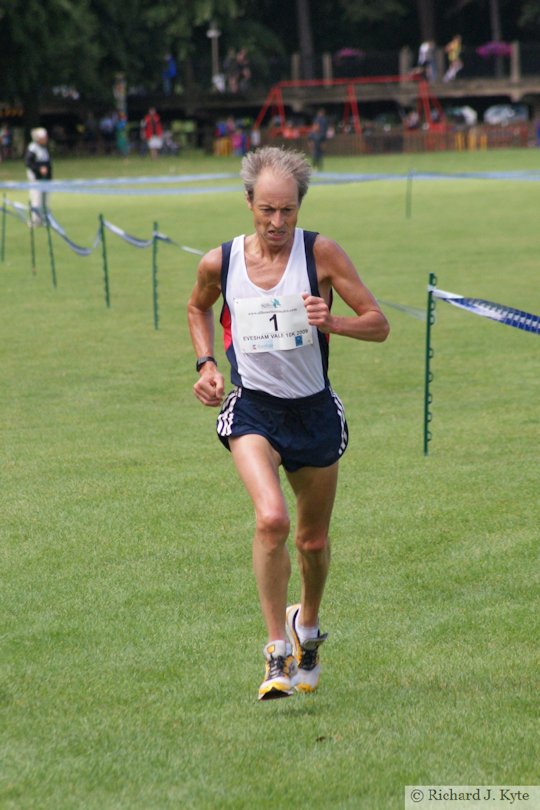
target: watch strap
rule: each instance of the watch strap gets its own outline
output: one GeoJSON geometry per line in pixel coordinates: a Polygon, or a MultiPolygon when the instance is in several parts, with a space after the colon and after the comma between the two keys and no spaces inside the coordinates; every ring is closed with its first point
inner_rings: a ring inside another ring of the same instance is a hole
{"type": "Polygon", "coordinates": [[[199,372],[203,365],[208,362],[213,362],[216,366],[217,368],[217,362],[216,360],[213,356],[209,355],[207,356],[199,357],[196,361],[196,371],[199,372]]]}

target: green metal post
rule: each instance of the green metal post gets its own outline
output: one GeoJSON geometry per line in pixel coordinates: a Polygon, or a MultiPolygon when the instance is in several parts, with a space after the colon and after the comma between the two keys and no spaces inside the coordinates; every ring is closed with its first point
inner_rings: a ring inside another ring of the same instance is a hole
{"type": "Polygon", "coordinates": [[[108,265],[106,244],[105,237],[105,232],[104,219],[102,214],[99,215],[100,231],[100,237],[102,245],[103,268],[104,284],[104,290],[106,306],[110,309],[110,293],[109,280],[108,265]]]}
{"type": "Polygon", "coordinates": [[[49,254],[50,258],[51,268],[52,283],[55,288],[57,287],[57,281],[55,263],[51,232],[50,221],[48,213],[48,210],[44,210],[44,214],[46,222],[48,241],[49,254]]]}
{"type": "Polygon", "coordinates": [[[428,446],[432,438],[432,432],[428,429],[433,417],[430,408],[432,402],[432,395],[430,391],[430,384],[433,379],[433,374],[431,371],[431,361],[434,355],[434,351],[431,345],[431,328],[435,322],[435,310],[436,302],[433,296],[432,288],[437,285],[437,279],[435,273],[430,273],[429,278],[426,319],[426,334],[425,367],[424,402],[424,429],[423,433],[424,437],[423,443],[424,455],[427,456],[429,451],[428,446]]]}
{"type": "Polygon", "coordinates": [[[159,329],[158,295],[157,266],[157,241],[158,223],[154,222],[152,250],[152,278],[153,300],[154,326],[155,330],[159,329]]]}
{"type": "Polygon", "coordinates": [[[32,221],[32,209],[30,202],[28,207],[29,215],[29,223],[28,221],[30,237],[31,259],[31,269],[33,274],[37,273],[36,272],[36,264],[35,241],[35,232],[34,225],[32,221]]]}
{"type": "Polygon", "coordinates": [[[5,260],[5,250],[6,228],[6,219],[7,215],[6,202],[6,195],[4,192],[3,198],[2,219],[1,234],[2,234],[1,238],[0,257],[2,262],[6,261],[5,260]]]}

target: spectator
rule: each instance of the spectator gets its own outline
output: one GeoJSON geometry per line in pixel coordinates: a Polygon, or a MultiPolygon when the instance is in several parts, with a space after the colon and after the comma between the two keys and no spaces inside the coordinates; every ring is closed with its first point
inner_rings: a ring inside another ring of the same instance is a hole
{"type": "Polygon", "coordinates": [[[317,113],[312,126],[312,130],[308,137],[312,147],[312,157],[314,168],[321,170],[323,165],[323,146],[327,138],[328,128],[328,122],[324,108],[320,108],[317,113]]]}
{"type": "Polygon", "coordinates": [[[128,131],[128,123],[126,114],[123,112],[119,112],[116,122],[116,146],[118,151],[123,157],[127,157],[129,152],[128,131]]]}
{"type": "Polygon", "coordinates": [[[261,134],[260,129],[258,125],[254,124],[251,130],[250,137],[250,149],[254,150],[258,148],[261,144],[261,134]]]}
{"type": "Polygon", "coordinates": [[[156,159],[163,144],[163,129],[160,118],[155,108],[151,107],[143,120],[143,127],[144,139],[148,147],[152,159],[156,159]]]}
{"type": "Polygon", "coordinates": [[[231,138],[231,143],[233,154],[237,156],[241,157],[245,155],[247,150],[247,140],[246,135],[242,127],[239,127],[232,133],[231,138]]]}
{"type": "Polygon", "coordinates": [[[246,49],[242,48],[236,55],[236,62],[238,81],[238,92],[244,92],[248,89],[251,77],[251,72],[249,60],[246,49]]]}
{"type": "Polygon", "coordinates": [[[174,138],[173,133],[170,129],[166,129],[163,134],[162,154],[171,155],[177,155],[179,152],[179,145],[175,142],[174,138]]]}
{"type": "Polygon", "coordinates": [[[115,135],[116,113],[106,113],[101,119],[99,123],[99,129],[103,141],[105,153],[109,154],[113,151],[113,147],[115,139],[115,135]]]}
{"type": "MultiPolygon", "coordinates": [[[[47,147],[48,141],[48,134],[45,128],[36,128],[31,131],[31,142],[26,149],[24,161],[26,167],[27,177],[30,182],[40,182],[52,179],[52,167],[49,152],[47,147]]],[[[47,195],[42,189],[32,188],[29,193],[31,210],[31,222],[33,226],[40,226],[47,213],[47,195]]]]}
{"type": "Polygon", "coordinates": [[[11,157],[13,135],[10,125],[5,121],[0,127],[0,162],[11,157]]]}
{"type": "Polygon", "coordinates": [[[428,81],[436,81],[435,49],[435,45],[433,41],[427,40],[422,43],[419,48],[418,59],[418,69],[428,81]]]}
{"type": "Polygon", "coordinates": [[[461,60],[462,40],[460,35],[455,35],[450,42],[446,45],[445,50],[448,58],[449,66],[443,78],[445,82],[451,81],[455,79],[458,73],[463,67],[463,63],[461,60]]]}
{"type": "Polygon", "coordinates": [[[175,58],[169,53],[164,56],[165,65],[162,73],[163,87],[163,91],[166,96],[169,96],[173,93],[175,81],[177,74],[177,68],[175,58]]]}
{"type": "Polygon", "coordinates": [[[410,130],[414,130],[420,128],[420,116],[416,110],[410,110],[405,116],[404,121],[406,129],[410,130]]]}

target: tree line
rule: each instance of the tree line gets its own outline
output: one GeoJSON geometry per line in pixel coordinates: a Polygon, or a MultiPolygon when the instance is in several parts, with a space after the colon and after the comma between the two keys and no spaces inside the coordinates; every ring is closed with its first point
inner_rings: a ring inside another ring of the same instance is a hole
{"type": "Polygon", "coordinates": [[[414,48],[422,41],[430,38],[441,45],[459,31],[467,43],[476,46],[492,39],[532,41],[540,39],[540,0],[385,0],[295,0],[294,6],[289,0],[0,0],[0,101],[24,106],[27,126],[37,123],[43,97],[54,86],[74,86],[82,97],[97,103],[110,103],[113,78],[119,71],[126,75],[130,85],[154,85],[161,74],[165,54],[172,54],[178,63],[180,83],[199,81],[194,65],[210,53],[209,27],[212,23],[219,29],[221,50],[246,48],[254,65],[262,67],[277,58],[286,58],[293,52],[301,52],[304,77],[309,78],[314,53],[335,52],[344,47],[388,51],[408,45],[414,48]]]}

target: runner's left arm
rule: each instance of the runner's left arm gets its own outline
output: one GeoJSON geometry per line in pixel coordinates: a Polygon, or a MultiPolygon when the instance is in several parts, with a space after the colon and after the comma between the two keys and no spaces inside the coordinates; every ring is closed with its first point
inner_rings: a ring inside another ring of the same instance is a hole
{"type": "Polygon", "coordinates": [[[323,333],[336,334],[367,341],[382,342],[387,338],[390,328],[387,320],[373,295],[361,280],[352,261],[341,247],[332,240],[319,236],[315,242],[314,251],[320,290],[322,297],[317,297],[307,294],[303,296],[310,324],[315,326],[323,333]],[[330,287],[334,289],[355,314],[351,316],[340,316],[332,314],[327,303],[330,287]]]}

